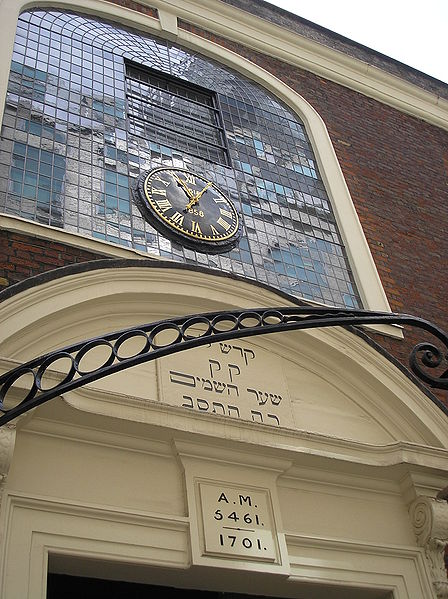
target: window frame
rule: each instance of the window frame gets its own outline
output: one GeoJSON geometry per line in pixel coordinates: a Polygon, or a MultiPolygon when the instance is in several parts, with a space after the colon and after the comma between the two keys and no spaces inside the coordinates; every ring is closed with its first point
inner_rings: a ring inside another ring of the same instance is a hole
{"type": "MultiPolygon", "coordinates": [[[[187,150],[190,154],[210,162],[230,167],[231,163],[230,152],[217,92],[147,66],[125,59],[126,99],[126,108],[128,127],[129,132],[131,119],[138,120],[139,116],[132,116],[129,98],[137,98],[129,92],[129,81],[141,81],[150,88],[158,89],[192,104],[207,108],[214,117],[214,124],[206,124],[207,129],[215,130],[221,143],[216,143],[205,141],[199,143],[207,148],[211,147],[217,152],[222,152],[221,160],[212,160],[207,151],[203,153],[187,150]],[[187,92],[193,92],[209,100],[210,104],[204,103],[172,90],[170,86],[176,87],[179,91],[183,89],[187,92]],[[130,74],[132,70],[138,74],[148,77],[145,81],[130,74]],[[165,89],[152,85],[151,80],[167,85],[165,89]]],[[[160,106],[147,101],[148,104],[173,115],[173,123],[177,115],[180,123],[186,118],[190,118],[198,124],[197,140],[201,138],[200,125],[204,126],[200,118],[188,117],[175,110],[160,106]]],[[[173,127],[158,124],[158,127],[177,134],[181,138],[196,139],[195,137],[189,134],[176,131],[175,122],[173,127]]],[[[133,135],[139,136],[138,132],[132,131],[133,135]]],[[[152,139],[156,143],[163,143],[156,139],[152,139]]],[[[169,142],[164,144],[169,146],[169,142]]]]}
{"type": "MultiPolygon", "coordinates": [[[[232,68],[263,86],[296,113],[305,125],[334,211],[364,309],[391,312],[390,306],[326,127],[320,116],[307,101],[283,82],[250,60],[207,38],[178,27],[178,19],[183,19],[200,27],[206,24],[209,32],[223,34],[233,41],[237,34],[241,43],[261,51],[276,48],[273,55],[282,59],[286,63],[296,64],[298,59],[305,69],[315,73],[316,67],[321,75],[334,80],[331,74],[336,73],[339,83],[365,94],[364,88],[365,72],[355,78],[347,75],[347,63],[357,68],[358,61],[344,56],[342,62],[334,51],[326,48],[324,53],[309,40],[301,41],[300,36],[287,32],[282,34],[281,41],[275,34],[276,26],[265,23],[262,31],[255,28],[254,16],[241,13],[236,22],[233,8],[220,7],[220,11],[202,5],[199,13],[195,1],[174,3],[168,10],[165,6],[158,6],[158,19],[111,3],[105,3],[100,0],[79,0],[75,5],[69,0],[59,0],[58,9],[78,10],[168,39],[204,55],[232,68]],[[311,57],[311,52],[318,53],[319,65],[302,54],[306,51],[311,57]],[[290,35],[294,37],[293,43],[288,41],[290,35]]],[[[12,55],[19,13],[34,6],[22,0],[9,0],[0,6],[0,15],[3,25],[3,35],[1,39],[2,57],[0,64],[0,117],[3,117],[12,55]]],[[[414,93],[415,114],[424,114],[427,120],[441,126],[441,120],[427,97],[420,99],[414,93]]],[[[386,84],[392,86],[395,80],[381,72],[381,80],[372,73],[369,80],[373,83],[367,88],[371,91],[379,84],[378,100],[385,101],[381,91],[386,84]]],[[[387,97],[398,110],[403,110],[403,86],[401,81],[399,85],[389,89],[387,97]]],[[[403,335],[398,327],[387,325],[373,325],[371,330],[402,339],[403,335]]],[[[26,230],[29,223],[20,224],[19,219],[10,219],[4,214],[5,219],[14,221],[13,230],[26,230]]],[[[90,241],[77,235],[70,234],[78,239],[73,243],[78,247],[88,246],[90,241]]],[[[129,249],[119,248],[130,256],[140,252],[129,249]]],[[[46,227],[42,226],[42,236],[46,237],[46,227]]]]}

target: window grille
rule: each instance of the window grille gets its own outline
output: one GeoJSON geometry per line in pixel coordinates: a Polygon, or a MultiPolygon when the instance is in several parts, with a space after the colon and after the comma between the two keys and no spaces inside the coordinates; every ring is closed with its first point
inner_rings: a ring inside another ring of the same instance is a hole
{"type": "Polygon", "coordinates": [[[126,89],[129,127],[131,133],[162,145],[217,163],[229,165],[229,157],[223,125],[215,93],[182,80],[128,63],[127,69],[126,89]]]}

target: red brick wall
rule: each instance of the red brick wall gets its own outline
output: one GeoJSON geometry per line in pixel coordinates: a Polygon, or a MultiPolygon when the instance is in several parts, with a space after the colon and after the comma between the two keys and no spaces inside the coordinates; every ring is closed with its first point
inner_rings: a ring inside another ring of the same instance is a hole
{"type": "Polygon", "coordinates": [[[104,257],[91,252],[38,238],[0,230],[0,290],[5,287],[21,281],[32,276],[63,266],[74,263],[83,262],[99,259],[104,257]]]}
{"type": "Polygon", "coordinates": [[[106,0],[112,3],[141,13],[154,18],[158,18],[157,9],[144,5],[133,0],[106,0]]]}

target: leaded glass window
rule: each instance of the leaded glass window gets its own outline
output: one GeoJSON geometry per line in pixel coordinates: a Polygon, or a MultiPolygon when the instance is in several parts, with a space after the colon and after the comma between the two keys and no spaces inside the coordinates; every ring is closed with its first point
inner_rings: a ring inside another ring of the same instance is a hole
{"type": "Polygon", "coordinates": [[[184,263],[197,264],[246,277],[299,297],[331,305],[360,307],[360,301],[336,222],[306,130],[299,118],[266,90],[231,69],[173,43],[88,16],[54,10],[33,9],[23,13],[18,22],[0,144],[0,211],[184,263]],[[203,174],[207,180],[213,180],[232,199],[242,217],[243,231],[238,247],[225,254],[213,256],[189,250],[163,237],[145,221],[132,201],[132,189],[139,174],[157,167],[171,165],[203,174]],[[189,118],[200,114],[202,136],[197,134],[189,118]]]}

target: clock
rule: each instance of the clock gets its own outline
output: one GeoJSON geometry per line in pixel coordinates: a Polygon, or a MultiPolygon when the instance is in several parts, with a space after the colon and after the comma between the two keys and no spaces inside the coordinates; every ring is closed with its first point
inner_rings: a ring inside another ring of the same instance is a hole
{"type": "Polygon", "coordinates": [[[143,174],[138,180],[134,194],[134,198],[140,210],[149,223],[166,237],[191,249],[206,253],[218,253],[228,251],[237,244],[240,234],[240,221],[234,204],[219,188],[215,183],[198,174],[189,171],[185,169],[160,167],[143,174]]]}

